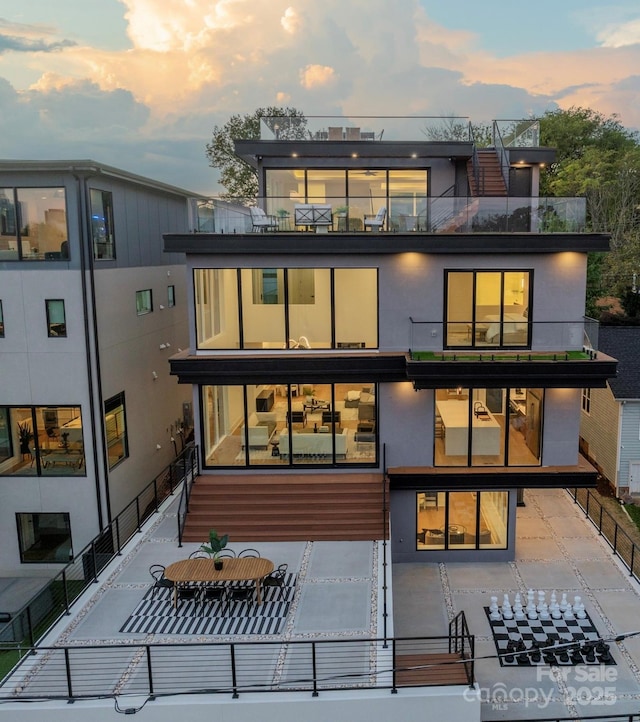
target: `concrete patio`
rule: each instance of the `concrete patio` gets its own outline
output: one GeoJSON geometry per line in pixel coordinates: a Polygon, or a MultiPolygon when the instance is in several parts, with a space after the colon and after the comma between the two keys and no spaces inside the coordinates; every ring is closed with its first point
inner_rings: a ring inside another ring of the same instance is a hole
{"type": "MultiPolygon", "coordinates": [[[[630,577],[569,495],[563,490],[526,491],[526,506],[519,509],[516,560],[511,563],[397,564],[389,575],[388,636],[402,637],[447,635],[449,620],[463,610],[476,641],[476,679],[482,695],[482,720],[509,720],[606,714],[637,713],[640,708],[640,635],[611,645],[616,666],[538,667],[500,667],[485,610],[492,596],[523,594],[528,588],[580,595],[599,633],[605,638],[636,631],[640,608],[640,586],[630,577]]],[[[283,632],[276,636],[246,635],[246,641],[286,641],[382,637],[382,545],[377,542],[292,542],[247,544],[278,565],[286,562],[298,578],[283,632]]],[[[188,556],[198,545],[177,546],[177,499],[171,499],[100,577],[99,584],[92,586],[74,608],[74,616],[64,618],[43,643],[52,646],[122,645],[124,641],[154,643],[213,641],[190,635],[136,635],[120,633],[120,628],[150,588],[149,566],[157,562],[165,565],[188,556]]]]}

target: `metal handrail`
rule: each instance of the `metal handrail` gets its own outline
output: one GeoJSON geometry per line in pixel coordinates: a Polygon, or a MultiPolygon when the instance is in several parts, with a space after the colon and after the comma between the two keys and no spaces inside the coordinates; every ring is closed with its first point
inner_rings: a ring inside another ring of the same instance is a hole
{"type": "Polygon", "coordinates": [[[70,614],[71,607],[90,584],[97,583],[99,572],[117,556],[122,555],[122,550],[128,541],[141,531],[142,524],[153,514],[157,513],[160,503],[173,494],[187,473],[184,460],[192,454],[196,457],[195,448],[191,443],[124,508],[102,532],[92,540],[47,584],[5,623],[0,626],[0,643],[28,641],[31,647],[63,616],[70,614]]]}
{"type": "Polygon", "coordinates": [[[191,445],[190,454],[190,473],[187,473],[185,456],[185,464],[184,483],[180,498],[177,516],[178,524],[178,546],[182,548],[182,542],[184,530],[186,524],[186,520],[189,510],[189,505],[192,487],[199,473],[197,464],[198,460],[195,445],[191,445]],[[194,468],[194,461],[196,465],[194,468]]]}
{"type": "MultiPolygon", "coordinates": [[[[442,655],[451,645],[450,637],[442,636],[394,638],[390,647],[387,640],[378,638],[307,640],[196,642],[188,644],[188,665],[177,662],[176,650],[184,651],[185,643],[138,643],[49,647],[27,647],[7,649],[21,656],[16,667],[0,684],[0,698],[16,701],[58,700],[70,701],[127,694],[133,683],[136,695],[154,696],[159,689],[164,694],[227,694],[236,699],[241,693],[288,692],[310,692],[315,696],[324,691],[371,688],[396,690],[400,685],[396,679],[404,655],[442,655]],[[279,680],[266,660],[277,659],[284,653],[289,674],[279,680]]],[[[447,682],[444,674],[436,686],[460,686],[459,680],[447,682]]],[[[469,635],[464,649],[473,649],[473,638],[469,635]]],[[[466,660],[460,660],[469,674],[466,660]]],[[[412,682],[409,686],[429,686],[412,682]]],[[[456,662],[446,661],[447,667],[456,662]]],[[[433,666],[426,661],[425,667],[433,666]]]]}
{"type": "Polygon", "coordinates": [[[587,488],[566,489],[573,498],[575,503],[582,508],[585,513],[586,518],[590,520],[603,538],[609,545],[614,553],[629,571],[629,575],[640,581],[640,549],[616,521],[610,513],[606,511],[596,496],[587,488]]]}

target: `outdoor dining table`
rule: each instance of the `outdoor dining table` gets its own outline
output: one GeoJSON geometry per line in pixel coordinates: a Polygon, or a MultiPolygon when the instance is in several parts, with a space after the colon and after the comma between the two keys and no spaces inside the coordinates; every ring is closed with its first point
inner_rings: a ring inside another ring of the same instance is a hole
{"type": "Polygon", "coordinates": [[[271,560],[260,557],[243,557],[239,558],[224,558],[221,571],[215,569],[213,559],[199,558],[181,560],[173,563],[165,568],[164,577],[174,583],[174,607],[177,603],[177,589],[178,585],[235,582],[244,581],[254,581],[256,588],[256,598],[257,604],[261,604],[261,582],[263,578],[274,570],[274,564],[271,560]]]}

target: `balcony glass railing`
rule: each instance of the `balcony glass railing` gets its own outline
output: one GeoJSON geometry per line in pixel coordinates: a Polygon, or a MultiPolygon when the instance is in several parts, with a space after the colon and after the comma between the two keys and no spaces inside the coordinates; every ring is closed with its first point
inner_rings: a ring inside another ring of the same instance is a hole
{"type": "Polygon", "coordinates": [[[517,148],[530,147],[539,147],[540,143],[540,124],[538,120],[529,119],[531,120],[493,120],[493,131],[494,145],[497,145],[498,137],[504,147],[513,147],[517,148]]]}
{"type": "Polygon", "coordinates": [[[584,232],[586,227],[586,200],[582,198],[453,197],[429,198],[412,196],[387,198],[355,197],[295,199],[288,197],[255,198],[255,205],[264,211],[267,218],[256,224],[250,208],[240,203],[224,202],[201,204],[194,210],[197,219],[193,229],[199,232],[228,233],[315,231],[322,225],[322,230],[346,233],[356,233],[365,231],[365,220],[371,219],[384,206],[386,212],[381,231],[394,233],[415,232],[438,233],[497,233],[520,232],[531,233],[584,232]],[[295,208],[307,204],[322,206],[322,224],[301,224],[295,208]]]}
{"type": "Polygon", "coordinates": [[[503,350],[515,353],[527,354],[532,353],[552,354],[590,350],[585,333],[585,319],[549,321],[510,320],[506,311],[503,320],[457,320],[448,322],[436,321],[426,321],[410,318],[410,347],[412,351],[454,354],[467,353],[495,354],[503,350]]]}

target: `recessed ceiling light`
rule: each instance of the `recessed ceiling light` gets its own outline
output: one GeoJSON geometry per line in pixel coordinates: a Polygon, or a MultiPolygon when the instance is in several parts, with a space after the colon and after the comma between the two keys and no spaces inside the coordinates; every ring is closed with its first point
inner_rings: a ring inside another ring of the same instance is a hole
{"type": "Polygon", "coordinates": [[[418,157],[417,154],[418,153],[412,153],[411,156],[412,158],[416,158],[418,157]]]}
{"type": "Polygon", "coordinates": [[[292,157],[297,158],[298,156],[298,154],[294,152],[293,154],[292,152],[292,157]]]}
{"type": "Polygon", "coordinates": [[[358,154],[356,153],[352,153],[352,158],[357,158],[358,156],[358,154]]]}

